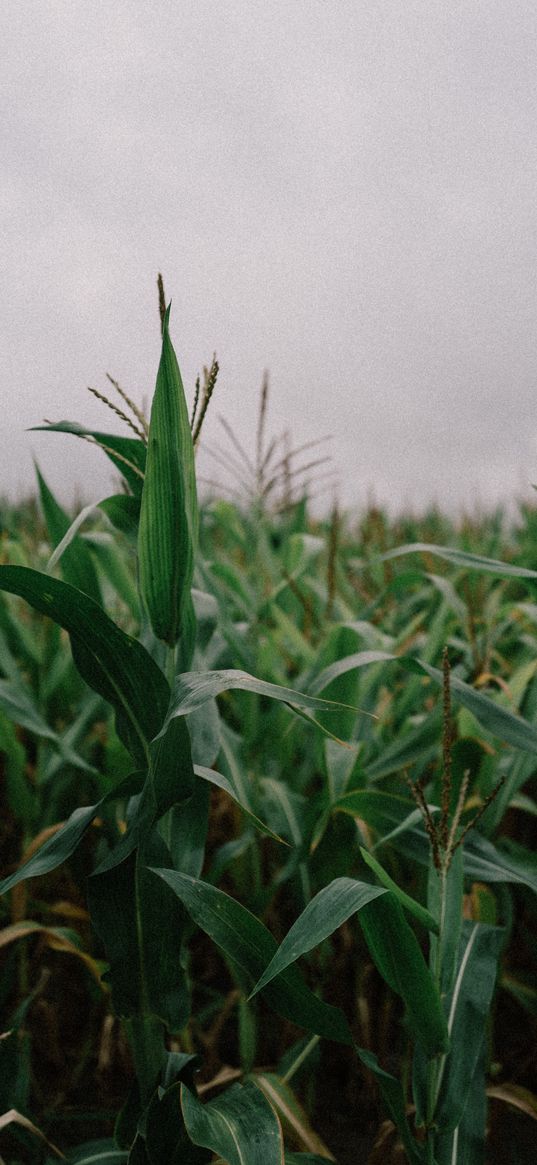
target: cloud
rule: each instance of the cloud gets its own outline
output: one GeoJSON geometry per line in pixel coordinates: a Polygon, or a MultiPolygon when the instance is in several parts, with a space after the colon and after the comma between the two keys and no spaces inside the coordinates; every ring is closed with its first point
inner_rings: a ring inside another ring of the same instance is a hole
{"type": "MultiPolygon", "coordinates": [[[[535,198],[537,84],[531,50],[537,29],[535,5],[430,1],[361,6],[349,0],[329,9],[322,2],[236,2],[83,4],[75,0],[1,12],[4,54],[0,94],[6,118],[1,206],[9,242],[5,258],[2,375],[6,405],[22,428],[48,414],[104,423],[98,407],[84,392],[87,382],[101,388],[108,369],[137,397],[151,395],[159,352],[154,278],[161,268],[173,303],[172,328],[187,387],[216,347],[222,368],[219,406],[246,443],[253,440],[261,370],[271,370],[273,428],[290,428],[298,442],[332,431],[343,496],[349,504],[375,483],[379,496],[437,497],[439,480],[449,479],[452,504],[519,489],[521,473],[531,479],[537,424],[534,420],[536,207],[535,198]]],[[[63,491],[78,465],[50,456],[52,483],[63,491]]],[[[24,466],[6,447],[1,488],[15,488],[24,466]]]]}

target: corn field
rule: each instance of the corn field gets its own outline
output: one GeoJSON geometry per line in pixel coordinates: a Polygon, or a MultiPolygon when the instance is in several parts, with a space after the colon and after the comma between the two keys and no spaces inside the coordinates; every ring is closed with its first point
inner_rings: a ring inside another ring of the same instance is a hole
{"type": "Polygon", "coordinates": [[[537,765],[537,509],[521,505],[517,521],[498,512],[453,520],[438,511],[393,519],[375,505],[362,514],[310,518],[307,493],[326,468],[318,450],[294,448],[267,436],[267,385],[262,392],[256,447],[250,455],[227,430],[236,482],[199,502],[195,455],[219,370],[215,359],[197,383],[194,402],[185,399],[161,284],[162,352],[149,419],[116,383],[100,399],[113,407],[116,432],[92,431],[67,420],[44,426],[98,446],[94,454],[117,473],[118,491],[75,515],[67,513],[37,470],[37,499],[1,510],[0,620],[1,910],[0,1160],[9,1165],[91,1165],[323,1165],[396,1165],[524,1165],[536,1140],[537,935],[534,778],[537,765]]]}

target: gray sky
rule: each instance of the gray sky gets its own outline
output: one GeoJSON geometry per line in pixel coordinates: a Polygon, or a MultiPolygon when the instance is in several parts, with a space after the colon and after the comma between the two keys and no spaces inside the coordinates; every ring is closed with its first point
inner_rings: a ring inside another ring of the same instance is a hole
{"type": "Polygon", "coordinates": [[[259,0],[30,0],[0,5],[2,137],[2,389],[4,396],[0,489],[15,494],[32,483],[32,450],[52,487],[67,499],[76,485],[89,500],[104,496],[108,488],[104,456],[72,438],[23,431],[46,416],[110,428],[110,414],[86,392],[86,384],[107,391],[107,370],[138,400],[152,396],[159,352],[155,281],[159,269],[173,303],[171,330],[189,398],[197,373],[216,349],[222,372],[205,438],[215,449],[229,447],[216,415],[223,412],[244,444],[253,448],[261,372],[271,371],[270,431],[290,430],[295,444],[329,433],[344,503],[364,502],[369,490],[393,508],[435,500],[452,507],[531,494],[530,483],[537,480],[537,5],[531,0],[259,0]]]}

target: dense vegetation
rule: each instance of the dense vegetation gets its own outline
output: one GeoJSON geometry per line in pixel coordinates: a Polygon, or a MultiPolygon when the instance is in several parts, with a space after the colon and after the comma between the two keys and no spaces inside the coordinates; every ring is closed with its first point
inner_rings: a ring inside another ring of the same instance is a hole
{"type": "Polygon", "coordinates": [[[9,1164],[54,1161],[258,1165],[411,1161],[415,1165],[525,1162],[535,1137],[536,955],[535,769],[537,762],[537,510],[522,506],[517,522],[497,513],[454,521],[438,512],[392,519],[373,505],[364,515],[310,519],[294,454],[265,439],[265,396],[254,455],[242,463],[248,487],[238,499],[197,504],[193,446],[218,368],[207,369],[194,418],[189,419],[164,312],[162,353],[150,424],[123,399],[134,433],[104,434],[62,422],[66,440],[96,440],[121,476],[121,489],[73,522],[38,474],[39,501],[2,509],[0,592],[1,909],[0,1157],[9,1164]]]}

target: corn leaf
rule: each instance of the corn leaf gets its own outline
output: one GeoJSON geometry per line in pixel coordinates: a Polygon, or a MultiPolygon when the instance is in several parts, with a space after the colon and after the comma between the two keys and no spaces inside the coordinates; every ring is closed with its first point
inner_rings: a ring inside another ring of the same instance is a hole
{"type": "MultiPolygon", "coordinates": [[[[248,981],[253,985],[270,962],[277,945],[271,934],[257,918],[230,896],[205,882],[168,869],[153,869],[153,873],[164,879],[184,904],[195,923],[208,934],[248,981]]],[[[285,972],[265,988],[264,998],[277,1012],[301,1026],[324,1037],[348,1044],[351,1039],[346,1019],[340,1010],[324,1003],[309,990],[294,967],[288,967],[285,972]]]]}
{"type": "Polygon", "coordinates": [[[447,1027],[441,1000],[414,933],[406,921],[400,903],[389,890],[384,895],[365,907],[359,919],[371,955],[381,975],[392,989],[403,998],[414,1038],[421,1044],[426,1055],[431,1056],[446,1051],[449,1043],[447,1027]]]}
{"type": "Polygon", "coordinates": [[[5,894],[19,883],[29,878],[41,876],[55,869],[69,858],[77,848],[93,821],[105,804],[115,799],[132,795],[141,789],[144,775],[140,773],[129,776],[114,789],[94,805],[76,809],[62,826],[21,866],[12,874],[0,882],[0,894],[5,894]]]}
{"type": "Polygon", "coordinates": [[[141,496],[146,459],[146,447],[143,441],[133,438],[117,436],[104,432],[90,429],[75,422],[61,421],[52,424],[33,426],[31,431],[49,431],[73,434],[83,439],[89,438],[101,447],[124,479],[135,496],[141,496]]]}
{"type": "Polygon", "coordinates": [[[233,786],[230,780],[218,771],[199,765],[194,765],[194,771],[197,776],[226,792],[239,807],[244,814],[257,830],[281,844],[286,845],[287,843],[255,814],[249,808],[247,804],[245,804],[237,791],[233,786]]]}
{"type": "Polygon", "coordinates": [[[223,692],[230,690],[242,690],[271,698],[298,708],[336,712],[343,706],[338,703],[299,692],[293,689],[257,679],[243,671],[235,669],[228,669],[205,672],[186,672],[176,678],[173,694],[164,728],[171,718],[188,714],[223,692]]]}
{"type": "Polygon", "coordinates": [[[124,1017],[156,1015],[173,1030],[181,1030],[189,1019],[190,1001],[187,980],[180,959],[182,934],[184,930],[185,916],[180,903],[164,882],[153,877],[147,868],[149,862],[169,860],[167,848],[156,830],[152,830],[139,846],[122,861],[92,874],[88,881],[88,899],[93,925],[104,945],[110,968],[105,977],[110,980],[113,1005],[117,1014],[124,1017]]]}
{"type": "Polygon", "coordinates": [[[442,996],[450,994],[452,990],[457,968],[463,913],[464,865],[464,855],[462,845],[454,853],[442,887],[442,876],[435,867],[431,856],[429,861],[428,882],[428,904],[432,912],[439,918],[443,903],[443,915],[441,935],[439,941],[434,934],[431,939],[430,956],[430,965],[440,967],[440,988],[442,996]]]}
{"type": "Polygon", "coordinates": [[[500,577],[537,579],[537,572],[527,568],[510,564],[455,548],[442,547],[434,544],[415,542],[391,550],[379,557],[379,561],[385,561],[413,553],[422,553],[436,556],[452,564],[474,570],[490,573],[500,577]]]}
{"type": "Polygon", "coordinates": [[[137,763],[144,765],[148,759],[148,745],[161,728],[167,708],[169,688],[165,677],[143,646],[123,632],[91,598],[67,583],[25,567],[0,566],[0,589],[24,598],[30,605],[56,622],[69,633],[75,663],[84,680],[114,707],[118,735],[137,763]]]}
{"type": "MultiPolygon", "coordinates": [[[[482,693],[478,692],[456,676],[451,676],[452,696],[471,712],[483,727],[499,738],[515,747],[537,754],[537,729],[521,717],[506,710],[482,693]]],[[[401,656],[381,651],[365,651],[355,653],[326,667],[310,685],[310,693],[315,693],[324,689],[337,678],[354,669],[382,662],[387,663],[396,662],[410,672],[426,674],[441,687],[443,683],[442,671],[417,658],[409,656],[401,656]]]]}
{"type": "Polygon", "coordinates": [[[472,924],[465,923],[459,955],[459,964],[452,993],[448,1001],[448,1027],[452,1049],[445,1061],[439,1084],[440,1090],[435,1119],[443,1132],[454,1130],[461,1121],[482,1047],[496,979],[499,955],[504,935],[503,929],[480,923],[472,924]]]}
{"type": "Polygon", "coordinates": [[[300,957],[322,942],[349,918],[374,899],[386,893],[384,889],[351,879],[342,877],[334,880],[314,897],[288,932],[271,961],[256,984],[251,994],[253,996],[300,957]]]}
{"type": "Polygon", "coordinates": [[[335,1160],[327,1147],[312,1127],[306,1113],[289,1084],[280,1076],[275,1073],[263,1072],[256,1072],[253,1078],[258,1088],[262,1091],[282,1122],[282,1126],[286,1136],[292,1137],[294,1143],[302,1144],[313,1156],[313,1160],[330,1161],[335,1160]]]}
{"type": "Polygon", "coordinates": [[[433,914],[399,887],[374,856],[361,846],[360,852],[365,862],[376,875],[383,886],[392,891],[400,903],[413,917],[434,934],[438,934],[439,926],[437,919],[433,914]]]}
{"type": "Polygon", "coordinates": [[[406,1102],[401,1083],[394,1077],[381,1068],[375,1055],[369,1051],[355,1045],[355,1049],[361,1061],[375,1076],[378,1082],[386,1108],[398,1130],[409,1161],[413,1165],[425,1165],[425,1148],[413,1139],[409,1127],[406,1112],[406,1102]]]}
{"type": "MultiPolygon", "coordinates": [[[[75,538],[76,529],[73,538],[66,547],[62,559],[61,572],[65,581],[83,591],[100,604],[102,598],[96,570],[90,552],[84,542],[79,538],[75,538]]],[[[72,525],[71,520],[55,498],[36,464],[36,471],[42,507],[51,544],[55,547],[62,541],[72,525]]]]}
{"type": "Polygon", "coordinates": [[[276,1114],[259,1088],[250,1080],[243,1085],[234,1084],[221,1095],[204,1105],[200,1102],[195,1093],[183,1085],[181,1089],[181,1103],[184,1121],[190,1137],[195,1144],[203,1146],[222,1156],[228,1165],[283,1165],[284,1160],[281,1128],[276,1114]]]}

